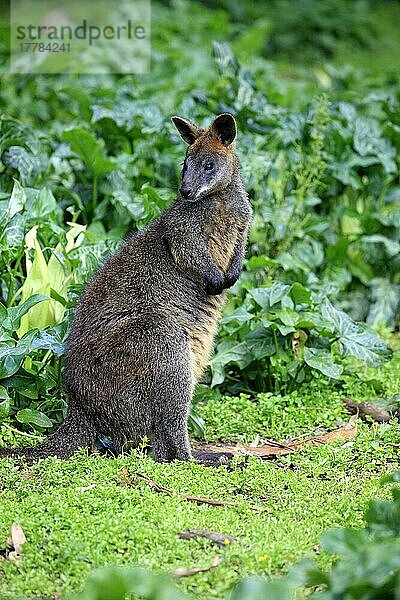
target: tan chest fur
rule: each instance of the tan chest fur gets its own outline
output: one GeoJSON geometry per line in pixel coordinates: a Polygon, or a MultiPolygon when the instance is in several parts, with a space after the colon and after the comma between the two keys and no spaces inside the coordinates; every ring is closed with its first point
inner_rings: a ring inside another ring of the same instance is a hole
{"type": "MultiPolygon", "coordinates": [[[[224,272],[226,272],[230,264],[239,234],[237,226],[237,218],[228,210],[226,206],[219,206],[216,213],[214,213],[212,221],[206,225],[204,232],[207,242],[207,246],[214,263],[224,272]]],[[[207,364],[213,349],[215,336],[217,332],[221,309],[225,301],[225,294],[218,296],[210,297],[208,311],[200,322],[191,328],[190,335],[190,344],[192,353],[193,369],[195,381],[199,379],[207,364]]]]}
{"type": "Polygon", "coordinates": [[[226,206],[220,206],[216,215],[212,222],[207,225],[205,232],[208,239],[208,249],[216,265],[224,272],[226,272],[230,264],[239,234],[237,226],[237,217],[231,213],[226,206]]]}
{"type": "MultiPolygon", "coordinates": [[[[214,338],[217,331],[220,313],[220,309],[219,307],[215,309],[215,313],[212,318],[205,318],[203,322],[189,328],[189,340],[191,352],[193,378],[195,383],[197,383],[206,367],[214,346],[214,338]]],[[[220,300],[221,305],[224,302],[220,300]]]]}

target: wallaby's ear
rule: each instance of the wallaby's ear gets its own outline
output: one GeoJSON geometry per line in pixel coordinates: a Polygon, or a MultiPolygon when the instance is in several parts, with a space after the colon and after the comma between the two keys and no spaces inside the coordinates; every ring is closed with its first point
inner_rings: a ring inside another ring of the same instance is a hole
{"type": "Polygon", "coordinates": [[[199,127],[190,121],[186,119],[182,118],[178,116],[173,116],[171,120],[177,129],[182,139],[189,145],[193,144],[194,141],[201,135],[202,131],[199,127]]]}
{"type": "Polygon", "coordinates": [[[220,142],[226,146],[229,146],[236,138],[237,132],[236,123],[234,117],[228,113],[224,113],[217,116],[210,127],[210,129],[213,134],[220,142]]]}

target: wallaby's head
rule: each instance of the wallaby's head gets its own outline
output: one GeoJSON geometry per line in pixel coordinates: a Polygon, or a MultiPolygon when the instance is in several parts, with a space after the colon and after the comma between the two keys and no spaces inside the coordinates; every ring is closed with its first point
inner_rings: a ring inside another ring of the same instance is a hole
{"type": "Polygon", "coordinates": [[[237,132],[235,120],[232,115],[225,113],[216,117],[208,129],[202,129],[190,121],[180,117],[172,117],[173,122],[183,140],[189,145],[184,162],[182,174],[182,184],[180,190],[181,195],[184,200],[190,202],[195,202],[209,195],[225,189],[230,183],[235,170],[236,162],[234,151],[234,144],[237,132]]]}

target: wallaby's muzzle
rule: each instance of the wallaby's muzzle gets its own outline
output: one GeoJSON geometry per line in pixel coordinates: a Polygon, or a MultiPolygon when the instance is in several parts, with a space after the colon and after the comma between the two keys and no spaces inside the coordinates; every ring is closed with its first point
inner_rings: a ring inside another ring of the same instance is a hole
{"type": "Polygon", "coordinates": [[[190,200],[193,195],[193,191],[191,188],[184,186],[183,185],[180,189],[180,192],[183,198],[187,200],[190,200]]]}

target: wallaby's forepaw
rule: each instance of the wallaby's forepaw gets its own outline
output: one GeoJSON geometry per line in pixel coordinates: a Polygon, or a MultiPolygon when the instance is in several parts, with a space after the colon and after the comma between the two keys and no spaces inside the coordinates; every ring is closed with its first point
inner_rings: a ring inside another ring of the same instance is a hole
{"type": "Polygon", "coordinates": [[[224,289],[227,289],[233,286],[238,280],[240,276],[240,272],[236,273],[230,273],[226,275],[224,283],[224,289]]]}
{"type": "Polygon", "coordinates": [[[232,287],[238,280],[242,272],[243,266],[243,261],[237,259],[233,260],[225,275],[224,286],[225,289],[232,287]]]}
{"type": "Polygon", "coordinates": [[[207,274],[205,286],[205,290],[208,295],[218,295],[222,293],[224,289],[224,285],[225,281],[224,275],[220,272],[213,273],[207,274]]]}

